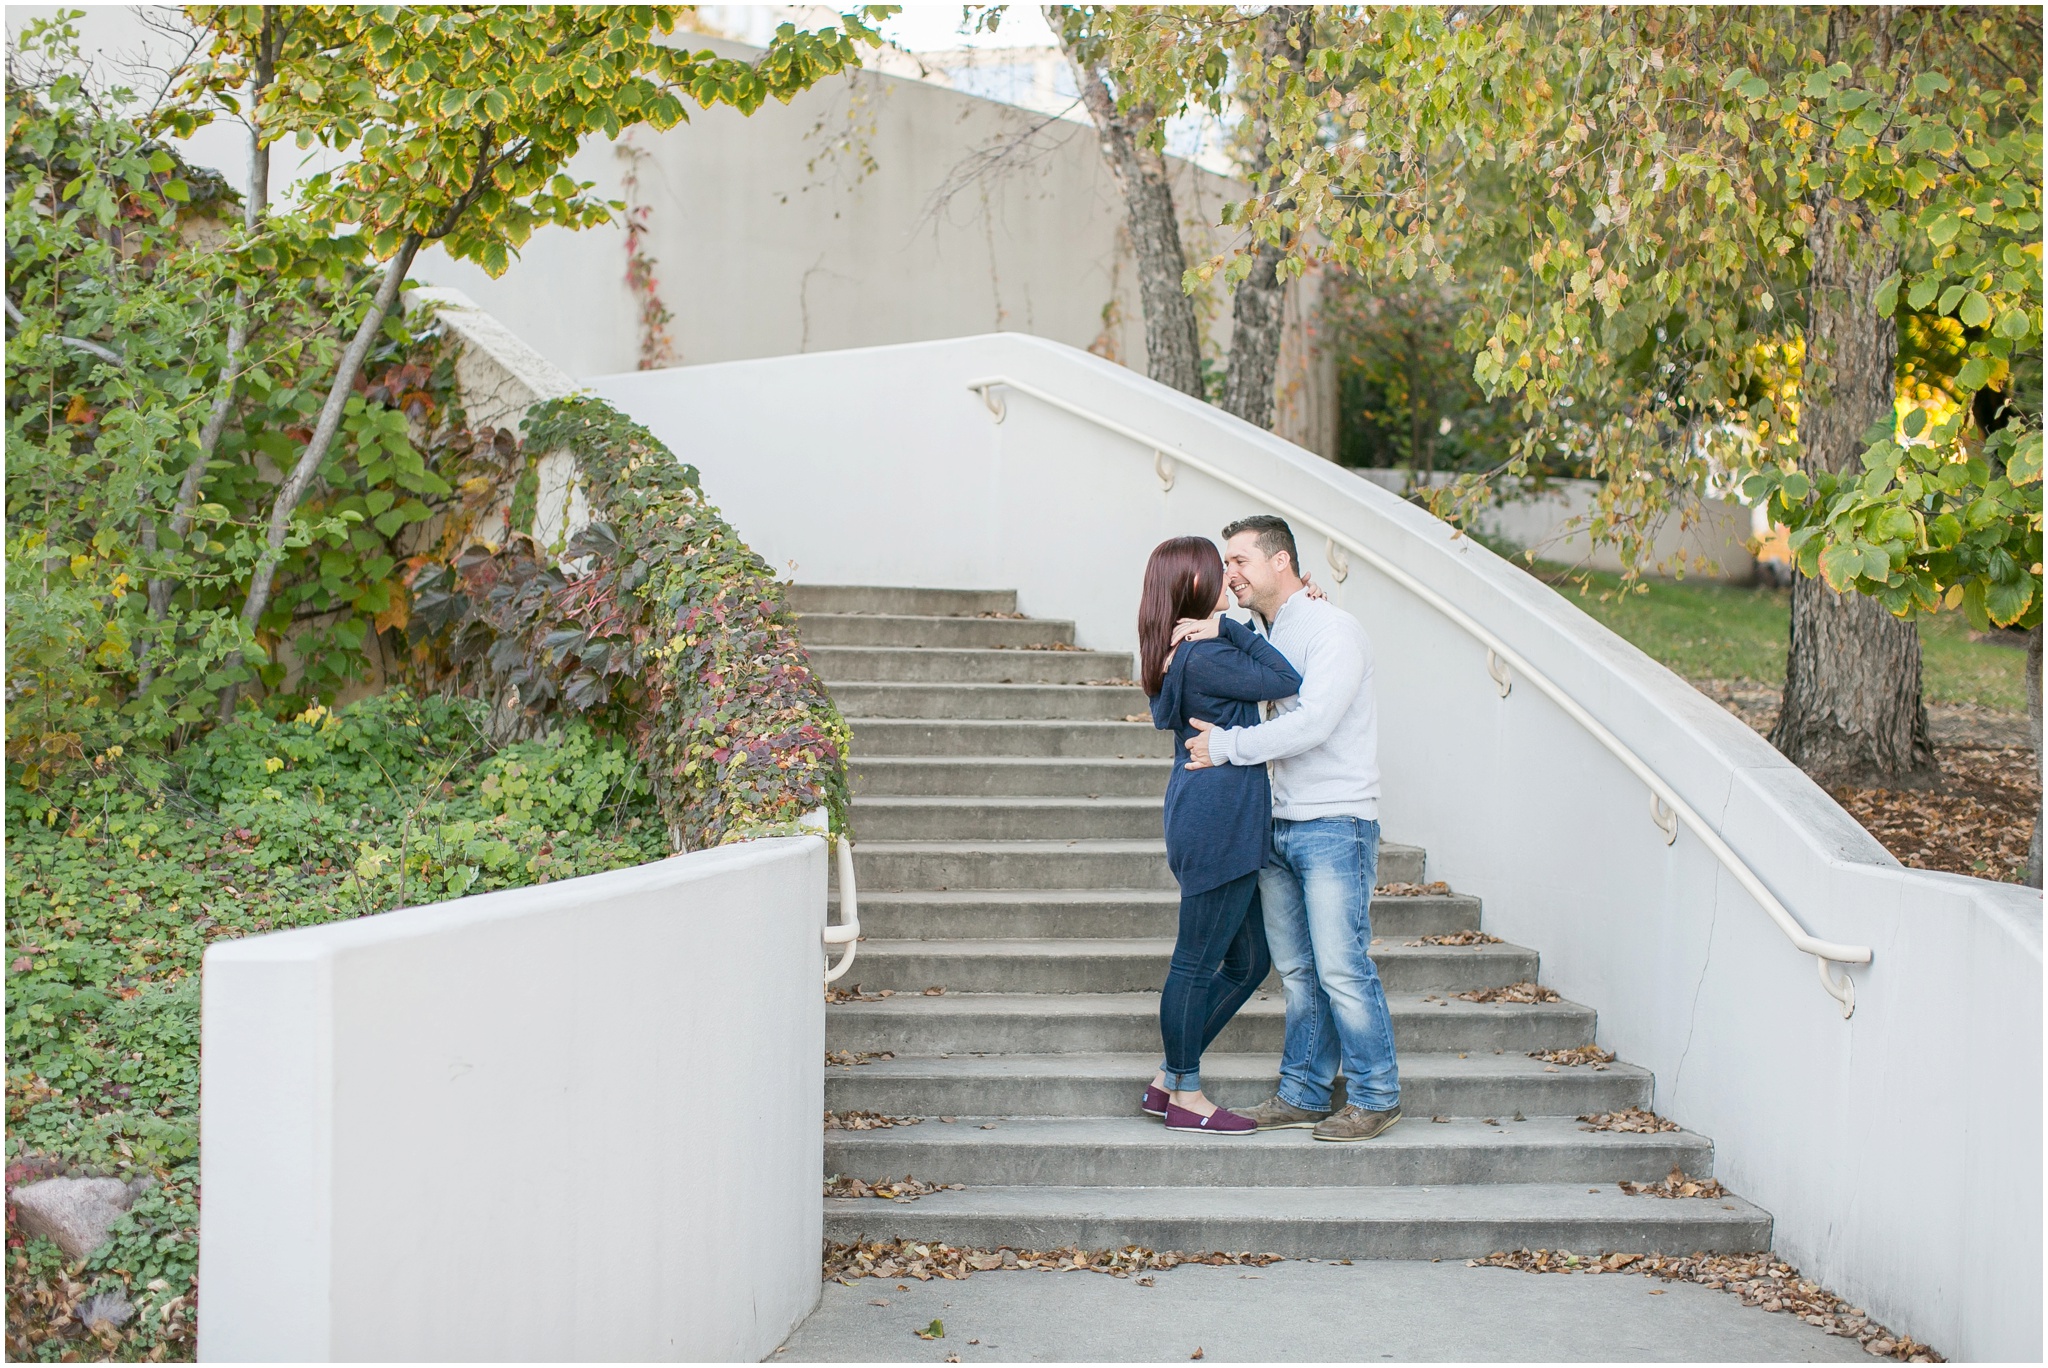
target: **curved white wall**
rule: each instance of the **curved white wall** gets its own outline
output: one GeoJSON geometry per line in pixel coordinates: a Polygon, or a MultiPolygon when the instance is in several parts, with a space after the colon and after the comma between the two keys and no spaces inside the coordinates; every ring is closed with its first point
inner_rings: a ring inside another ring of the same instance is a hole
{"type": "Polygon", "coordinates": [[[1779,1250],[1874,1315],[1958,1358],[2041,1357],[2042,1200],[2041,897],[2030,890],[1904,869],[1812,782],[1738,721],[1539,582],[1356,475],[1114,364],[1054,343],[1008,334],[606,377],[592,384],[702,470],[706,491],[771,563],[800,582],[1017,588],[1025,612],[1076,619],[1083,645],[1131,648],[1142,563],[1161,538],[1218,528],[1258,506],[1185,467],[1164,492],[1147,449],[1017,393],[999,426],[966,382],[1003,373],[1178,446],[1375,547],[1506,640],[1640,754],[1710,821],[1816,937],[1874,946],[1874,964],[1854,970],[1859,1010],[1846,1022],[1803,956],[1690,834],[1666,846],[1641,784],[1558,708],[1528,686],[1499,697],[1475,640],[1363,564],[1335,585],[1320,536],[1302,536],[1303,555],[1377,646],[1387,833],[1428,847],[1432,874],[1485,898],[1489,928],[1543,952],[1545,981],[1600,1011],[1600,1042],[1656,1072],[1657,1109],[1716,1140],[1718,1174],[1775,1214],[1779,1250]]]}

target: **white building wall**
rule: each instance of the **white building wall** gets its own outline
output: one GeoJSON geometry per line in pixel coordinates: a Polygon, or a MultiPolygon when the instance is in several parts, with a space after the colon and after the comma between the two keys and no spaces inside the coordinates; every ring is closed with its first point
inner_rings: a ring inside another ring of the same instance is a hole
{"type": "Polygon", "coordinates": [[[201,1357],[211,1360],[761,1360],[817,1302],[823,1103],[821,953],[827,882],[825,842],[810,836],[731,845],[625,870],[213,945],[203,969],[201,1357]]]}

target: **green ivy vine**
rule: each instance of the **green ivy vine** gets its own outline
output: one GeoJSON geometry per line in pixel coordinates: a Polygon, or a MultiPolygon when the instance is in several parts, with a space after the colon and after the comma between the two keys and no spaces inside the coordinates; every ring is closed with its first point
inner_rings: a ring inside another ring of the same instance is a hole
{"type": "Polygon", "coordinates": [[[835,832],[847,827],[849,728],[810,668],[775,574],[705,498],[698,475],[644,428],[599,399],[578,396],[540,403],[525,416],[525,448],[531,452],[567,451],[575,458],[594,517],[566,546],[559,565],[527,535],[496,549],[476,547],[449,564],[423,567],[412,584],[411,638],[496,696],[498,706],[533,721],[556,710],[588,716],[632,736],[677,849],[698,849],[734,840],[797,832],[804,814],[823,806],[835,832]]]}

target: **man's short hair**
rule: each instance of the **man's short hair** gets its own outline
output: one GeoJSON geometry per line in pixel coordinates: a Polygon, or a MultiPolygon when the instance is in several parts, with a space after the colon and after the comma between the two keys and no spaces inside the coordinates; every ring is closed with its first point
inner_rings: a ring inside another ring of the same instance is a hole
{"type": "Polygon", "coordinates": [[[1261,552],[1269,558],[1283,551],[1288,555],[1292,572],[1299,578],[1303,572],[1294,536],[1288,523],[1282,518],[1272,515],[1253,515],[1230,523],[1221,531],[1225,543],[1240,533],[1252,532],[1257,534],[1257,545],[1261,552]]]}

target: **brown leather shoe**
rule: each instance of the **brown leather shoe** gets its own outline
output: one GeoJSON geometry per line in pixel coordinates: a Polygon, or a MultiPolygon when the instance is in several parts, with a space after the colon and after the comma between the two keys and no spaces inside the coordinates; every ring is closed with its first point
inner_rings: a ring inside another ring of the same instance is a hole
{"type": "Polygon", "coordinates": [[[1313,1127],[1313,1139],[1327,1141],[1359,1141],[1372,1139],[1385,1131],[1400,1119],[1401,1111],[1398,1106],[1386,1111],[1370,1111],[1353,1104],[1329,1116],[1313,1127]]]}
{"type": "Polygon", "coordinates": [[[1241,1115],[1254,1121],[1259,1130],[1314,1127],[1327,1116],[1328,1112],[1306,1110],[1292,1106],[1276,1095],[1252,1107],[1234,1109],[1241,1115]]]}

